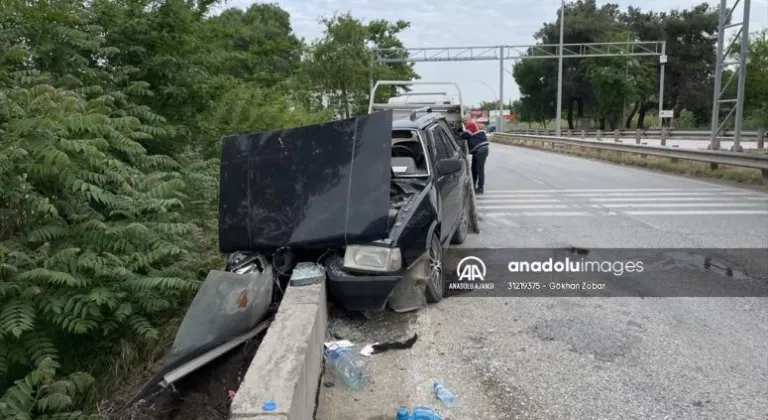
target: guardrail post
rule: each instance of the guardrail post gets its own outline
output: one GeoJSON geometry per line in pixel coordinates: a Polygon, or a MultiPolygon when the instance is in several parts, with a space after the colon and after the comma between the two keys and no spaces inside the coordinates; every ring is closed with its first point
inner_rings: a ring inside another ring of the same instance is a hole
{"type": "Polygon", "coordinates": [[[581,130],[581,139],[585,139],[586,137],[586,132],[585,130],[581,130]]]}
{"type": "MultiPolygon", "coordinates": [[[[766,134],[766,130],[765,129],[761,129],[758,133],[757,148],[759,149],[763,149],[764,147],[765,138],[766,134]]],[[[763,173],[765,177],[766,172],[764,170],[763,173]]]]}
{"type": "Polygon", "coordinates": [[[618,129],[614,130],[614,142],[621,142],[619,138],[620,138],[620,134],[618,129]]]}
{"type": "Polygon", "coordinates": [[[539,129],[537,129],[539,128],[535,129],[534,133],[535,135],[539,135],[539,129]]]}
{"type": "Polygon", "coordinates": [[[640,144],[641,142],[641,131],[640,129],[636,129],[635,134],[635,142],[636,144],[640,144]]]}
{"type": "Polygon", "coordinates": [[[602,132],[601,130],[597,130],[596,134],[596,138],[598,141],[602,141],[602,132]]]}
{"type": "Polygon", "coordinates": [[[572,132],[569,128],[569,130],[567,130],[567,135],[568,137],[572,137],[572,132]]]}
{"type": "Polygon", "coordinates": [[[663,146],[666,146],[667,133],[667,129],[666,127],[662,127],[660,135],[661,139],[660,143],[662,147],[663,146]]]}

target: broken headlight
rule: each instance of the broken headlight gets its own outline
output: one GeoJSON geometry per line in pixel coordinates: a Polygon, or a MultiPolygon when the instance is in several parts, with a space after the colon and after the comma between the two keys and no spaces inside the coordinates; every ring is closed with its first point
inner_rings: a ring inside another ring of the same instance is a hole
{"type": "Polygon", "coordinates": [[[402,266],[402,256],[399,248],[365,245],[351,245],[346,248],[344,256],[344,268],[363,271],[390,272],[395,272],[400,270],[402,266]]]}

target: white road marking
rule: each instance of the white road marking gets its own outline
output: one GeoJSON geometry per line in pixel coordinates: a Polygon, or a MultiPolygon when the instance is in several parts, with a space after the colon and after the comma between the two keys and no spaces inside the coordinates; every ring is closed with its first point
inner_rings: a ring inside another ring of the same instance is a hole
{"type": "Polygon", "coordinates": [[[498,199],[494,198],[492,199],[480,199],[476,200],[478,204],[508,203],[555,203],[563,201],[559,199],[550,198],[544,199],[518,199],[514,198],[506,199],[498,199]]]}
{"type": "Polygon", "coordinates": [[[545,216],[549,217],[572,216],[596,216],[598,215],[584,212],[565,212],[502,212],[482,213],[486,216],[496,216],[494,217],[503,216],[545,216]]]}
{"type": "Polygon", "coordinates": [[[704,210],[700,211],[628,211],[623,213],[631,215],[664,215],[675,216],[704,215],[768,215],[768,211],[754,210],[704,210]]]}
{"type": "Polygon", "coordinates": [[[488,210],[503,210],[508,209],[512,210],[519,209],[559,209],[568,208],[568,205],[492,205],[488,206],[480,205],[477,207],[479,211],[488,210]]]}
{"type": "MultiPolygon", "coordinates": [[[[655,198],[591,198],[587,201],[594,202],[636,202],[659,201],[669,201],[673,202],[686,201],[723,201],[732,202],[739,198],[733,197],[705,197],[701,198],[687,197],[659,197],[655,198]]],[[[767,203],[768,203],[768,199],[761,199],[767,203]]],[[[761,201],[759,200],[751,200],[754,201],[761,201]]]]}
{"type": "Polygon", "coordinates": [[[496,216],[488,216],[488,214],[485,214],[482,220],[485,223],[492,225],[499,225],[509,227],[520,227],[519,224],[511,220],[506,219],[502,217],[496,216]]]}
{"type": "Polygon", "coordinates": [[[722,188],[652,188],[650,189],[548,189],[526,190],[488,190],[485,194],[492,193],[599,193],[604,192],[608,193],[613,192],[627,192],[631,193],[636,192],[714,192],[728,192],[729,190],[722,188]]]}
{"type": "Polygon", "coordinates": [[[609,207],[613,208],[620,207],[636,207],[657,208],[692,207],[751,207],[758,206],[758,203],[679,203],[607,203],[605,204],[594,204],[590,206],[594,208],[609,207]]]}

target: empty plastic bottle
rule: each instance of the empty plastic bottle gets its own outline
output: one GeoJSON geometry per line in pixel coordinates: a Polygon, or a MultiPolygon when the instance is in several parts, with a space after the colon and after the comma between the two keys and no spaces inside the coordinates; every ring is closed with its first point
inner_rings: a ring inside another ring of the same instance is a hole
{"type": "Polygon", "coordinates": [[[442,417],[431,407],[424,405],[414,405],[412,414],[410,419],[417,420],[442,420],[442,417]]]}
{"type": "Polygon", "coordinates": [[[407,407],[399,407],[397,411],[395,418],[395,420],[411,420],[412,418],[409,411],[407,407]]]}
{"type": "Polygon", "coordinates": [[[355,390],[359,390],[366,383],[369,376],[369,363],[368,359],[349,348],[331,346],[326,349],[326,355],[329,363],[335,376],[341,380],[346,386],[355,390]]]}
{"type": "Polygon", "coordinates": [[[447,407],[451,408],[456,406],[456,396],[451,391],[446,388],[441,384],[435,381],[433,384],[433,392],[436,398],[440,401],[447,407]]]}
{"type": "Polygon", "coordinates": [[[398,420],[442,420],[442,417],[432,408],[428,406],[424,405],[414,405],[412,414],[407,407],[400,407],[397,412],[395,419],[398,420]]]}

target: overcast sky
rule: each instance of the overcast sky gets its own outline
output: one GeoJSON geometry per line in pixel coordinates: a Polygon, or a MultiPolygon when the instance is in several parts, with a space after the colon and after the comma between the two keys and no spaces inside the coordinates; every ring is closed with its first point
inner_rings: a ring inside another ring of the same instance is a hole
{"type": "MultiPolygon", "coordinates": [[[[290,13],[294,31],[299,36],[309,40],[322,36],[322,29],[317,20],[322,16],[329,16],[336,12],[350,11],[354,16],[365,21],[381,18],[393,21],[403,19],[411,22],[411,28],[402,33],[401,38],[407,48],[512,45],[524,45],[534,43],[533,33],[545,22],[555,21],[560,4],[560,0],[477,0],[471,1],[451,0],[280,0],[275,2],[290,13]]],[[[494,100],[498,97],[499,85],[499,63],[495,61],[479,61],[475,62],[442,62],[416,63],[416,69],[424,81],[459,82],[466,105],[476,105],[485,100],[494,100]]],[[[625,11],[628,5],[639,5],[642,9],[658,11],[687,8],[702,2],[697,0],[646,0],[641,3],[624,0],[616,0],[625,11]]],[[[750,32],[768,27],[768,0],[752,0],[750,24],[750,32]]],[[[504,101],[513,100],[519,98],[519,91],[511,75],[504,71],[504,101]]],[[[230,0],[225,6],[245,8],[255,2],[251,0],[230,0]]],[[[740,4],[734,13],[734,22],[741,21],[742,8],[740,4]]],[[[420,89],[432,92],[437,91],[433,87],[420,89]]],[[[504,66],[511,71],[512,61],[504,66]]],[[[611,1],[598,1],[600,5],[611,1]]],[[[720,2],[710,1],[714,6],[720,2]]]]}

